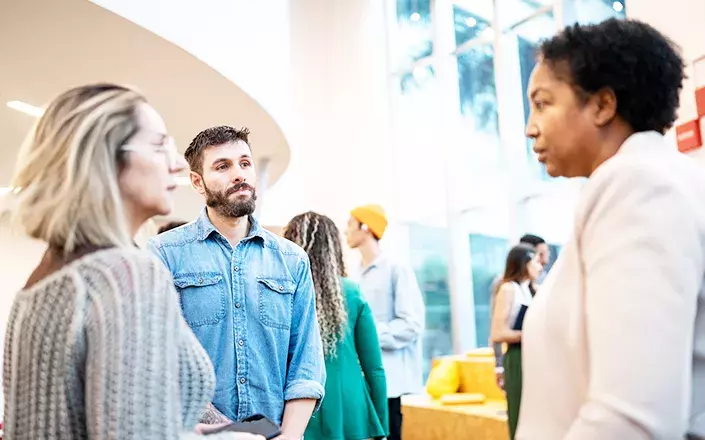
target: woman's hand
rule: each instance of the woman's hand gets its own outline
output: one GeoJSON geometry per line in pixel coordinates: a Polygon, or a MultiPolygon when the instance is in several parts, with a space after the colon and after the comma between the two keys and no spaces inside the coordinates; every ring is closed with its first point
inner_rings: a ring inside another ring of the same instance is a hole
{"type": "Polygon", "coordinates": [[[496,380],[497,385],[500,389],[504,390],[504,370],[502,369],[497,369],[495,370],[496,380]]]}

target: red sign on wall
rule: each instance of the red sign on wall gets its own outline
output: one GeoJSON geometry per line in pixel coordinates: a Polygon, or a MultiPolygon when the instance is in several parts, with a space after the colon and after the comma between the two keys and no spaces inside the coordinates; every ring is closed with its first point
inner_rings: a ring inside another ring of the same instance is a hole
{"type": "Polygon", "coordinates": [[[676,127],[676,133],[678,149],[682,152],[686,152],[702,147],[702,140],[699,120],[693,120],[676,127]]]}

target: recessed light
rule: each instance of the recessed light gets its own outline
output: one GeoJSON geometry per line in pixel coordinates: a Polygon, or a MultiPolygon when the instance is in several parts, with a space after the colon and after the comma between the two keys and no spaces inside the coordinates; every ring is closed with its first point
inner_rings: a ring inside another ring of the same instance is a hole
{"type": "Polygon", "coordinates": [[[615,12],[622,12],[624,8],[624,6],[621,2],[617,1],[616,1],[614,2],[613,2],[612,6],[615,12]]]}
{"type": "Polygon", "coordinates": [[[32,116],[37,117],[41,116],[44,112],[42,108],[20,101],[10,101],[6,103],[7,107],[26,114],[32,116]]]}
{"type": "Polygon", "coordinates": [[[467,17],[465,21],[467,27],[475,27],[477,24],[477,20],[473,17],[467,17]]]}
{"type": "Polygon", "coordinates": [[[417,12],[415,12],[410,15],[410,20],[415,22],[419,21],[421,17],[419,13],[417,12]]]}

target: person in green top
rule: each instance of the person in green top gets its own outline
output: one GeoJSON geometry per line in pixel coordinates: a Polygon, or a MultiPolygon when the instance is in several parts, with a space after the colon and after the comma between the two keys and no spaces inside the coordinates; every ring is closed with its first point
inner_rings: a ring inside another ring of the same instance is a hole
{"type": "Polygon", "coordinates": [[[349,440],[380,439],[388,436],[388,406],[385,374],[375,324],[370,308],[362,296],[357,284],[346,278],[338,228],[330,218],[313,212],[308,212],[294,217],[285,228],[284,237],[301,246],[309,256],[316,295],[316,309],[323,344],[327,374],[324,399],[319,410],[311,419],[304,435],[305,440],[349,440]]]}

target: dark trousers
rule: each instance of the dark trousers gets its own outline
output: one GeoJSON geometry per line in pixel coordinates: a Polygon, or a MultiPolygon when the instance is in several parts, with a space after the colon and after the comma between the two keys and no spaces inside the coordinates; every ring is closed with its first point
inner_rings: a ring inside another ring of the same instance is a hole
{"type": "Polygon", "coordinates": [[[510,344],[504,356],[504,386],[507,403],[507,413],[509,429],[509,436],[511,440],[514,440],[517,427],[522,395],[522,353],[520,344],[510,344]]]}
{"type": "Polygon", "coordinates": [[[389,440],[401,440],[402,426],[401,397],[394,398],[388,398],[389,418],[389,425],[390,435],[386,438],[389,440]]]}

